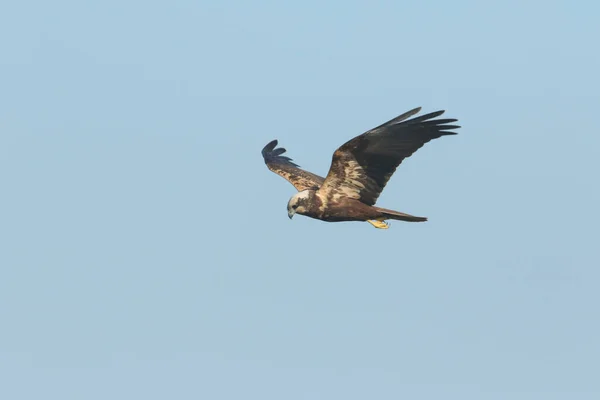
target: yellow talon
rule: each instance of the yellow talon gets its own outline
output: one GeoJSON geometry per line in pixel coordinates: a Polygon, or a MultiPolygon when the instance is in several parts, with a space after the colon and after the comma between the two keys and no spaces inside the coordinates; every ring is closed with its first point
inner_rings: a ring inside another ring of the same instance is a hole
{"type": "Polygon", "coordinates": [[[389,228],[389,224],[384,221],[374,220],[367,220],[367,222],[368,222],[376,228],[381,229],[387,229],[389,228]]]}

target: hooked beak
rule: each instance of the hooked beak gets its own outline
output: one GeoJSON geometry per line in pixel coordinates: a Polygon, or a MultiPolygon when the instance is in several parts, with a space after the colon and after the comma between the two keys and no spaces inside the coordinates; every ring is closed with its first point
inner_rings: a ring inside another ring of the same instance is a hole
{"type": "Polygon", "coordinates": [[[294,211],[296,210],[291,209],[289,210],[288,211],[288,215],[289,219],[292,219],[296,212],[294,211]]]}

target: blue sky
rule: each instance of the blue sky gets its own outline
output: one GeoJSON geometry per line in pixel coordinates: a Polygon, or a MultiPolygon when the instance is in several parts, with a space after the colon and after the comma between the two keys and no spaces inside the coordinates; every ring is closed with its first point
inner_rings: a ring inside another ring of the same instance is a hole
{"type": "Polygon", "coordinates": [[[600,350],[598,225],[600,204],[597,111],[600,105],[598,4],[588,2],[529,1],[479,2],[284,2],[95,1],[7,2],[0,7],[0,167],[2,217],[0,221],[0,397],[8,399],[400,399],[597,399],[600,350]],[[395,223],[385,232],[364,223],[330,224],[301,217],[288,220],[285,207],[294,187],[266,169],[259,150],[276,137],[298,163],[317,174],[326,174],[334,150],[348,139],[418,105],[429,111],[444,109],[463,126],[458,136],[432,141],[401,166],[379,199],[380,206],[429,217],[427,224],[395,223]]]}

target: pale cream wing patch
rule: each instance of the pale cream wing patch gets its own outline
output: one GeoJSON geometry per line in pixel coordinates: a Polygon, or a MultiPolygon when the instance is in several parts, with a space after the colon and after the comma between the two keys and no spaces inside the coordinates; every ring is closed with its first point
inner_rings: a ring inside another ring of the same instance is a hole
{"type": "Polygon", "coordinates": [[[341,196],[356,199],[360,199],[360,191],[364,189],[365,185],[362,183],[366,177],[366,175],[363,168],[355,159],[345,159],[341,168],[343,170],[343,174],[334,181],[331,182],[336,188],[332,198],[337,201],[341,196]]]}
{"type": "Polygon", "coordinates": [[[318,193],[323,203],[321,207],[321,211],[325,210],[330,202],[339,203],[344,198],[349,198],[359,200],[361,199],[361,193],[365,188],[365,182],[369,179],[364,169],[351,154],[337,151],[334,154],[332,165],[325,181],[318,193]]]}

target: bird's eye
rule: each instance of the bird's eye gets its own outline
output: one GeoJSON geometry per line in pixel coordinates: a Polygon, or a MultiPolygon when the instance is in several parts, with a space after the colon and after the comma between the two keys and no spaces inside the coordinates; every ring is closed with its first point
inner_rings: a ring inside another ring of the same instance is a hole
{"type": "Polygon", "coordinates": [[[292,209],[295,209],[293,210],[297,209],[298,205],[299,204],[294,204],[293,206],[292,204],[292,209]]]}

